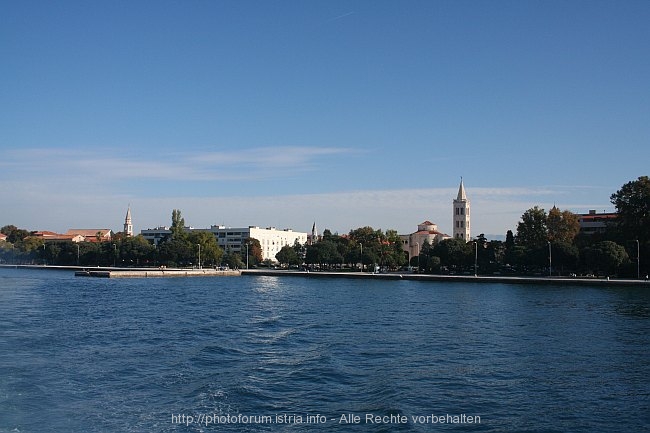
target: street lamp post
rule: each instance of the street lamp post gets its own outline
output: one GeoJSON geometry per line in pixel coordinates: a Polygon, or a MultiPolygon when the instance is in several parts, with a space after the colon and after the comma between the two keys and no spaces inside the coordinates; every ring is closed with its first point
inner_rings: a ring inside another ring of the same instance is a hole
{"type": "Polygon", "coordinates": [[[360,245],[360,272],[363,272],[363,246],[361,242],[360,245]]]}
{"type": "Polygon", "coordinates": [[[114,258],[113,267],[117,266],[116,265],[117,249],[116,244],[113,244],[114,248],[114,258]]]}
{"type": "Polygon", "coordinates": [[[552,276],[553,262],[551,256],[551,241],[548,241],[548,276],[550,277],[552,276]]]}
{"type": "Polygon", "coordinates": [[[641,279],[641,269],[640,265],[641,261],[641,258],[639,254],[640,250],[639,245],[639,241],[637,238],[636,243],[636,279],[639,280],[641,279]]]}
{"type": "MultiPolygon", "coordinates": [[[[419,265],[420,263],[419,257],[420,255],[420,251],[419,244],[420,243],[416,242],[417,261],[417,265],[418,273],[420,273],[419,265]]],[[[409,265],[410,267],[410,264],[409,265]]]]}
{"type": "Polygon", "coordinates": [[[477,277],[477,266],[478,248],[478,242],[475,241],[474,243],[475,245],[475,261],[474,263],[475,277],[477,277]]]}
{"type": "Polygon", "coordinates": [[[79,266],[80,262],[80,254],[79,243],[76,244],[77,250],[77,266],[79,266]]]}
{"type": "Polygon", "coordinates": [[[201,269],[201,244],[197,244],[198,248],[198,268],[201,269]]]}
{"type": "Polygon", "coordinates": [[[249,269],[249,245],[247,241],[246,246],[246,269],[249,269]]]}

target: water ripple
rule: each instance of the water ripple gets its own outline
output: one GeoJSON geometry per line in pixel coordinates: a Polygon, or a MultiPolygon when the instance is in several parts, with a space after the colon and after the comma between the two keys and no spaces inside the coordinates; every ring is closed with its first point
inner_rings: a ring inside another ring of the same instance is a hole
{"type": "Polygon", "coordinates": [[[481,425],[381,424],[372,426],[372,431],[431,431],[436,429],[491,432],[618,431],[648,431],[644,415],[650,411],[650,293],[635,289],[570,288],[384,281],[277,278],[118,280],[77,279],[64,273],[0,270],[0,432],[27,431],[107,432],[175,431],[362,431],[363,426],[338,424],[341,415],[412,416],[464,414],[481,416],[481,425]],[[326,425],[287,424],[183,425],[172,423],[172,414],[201,414],[221,415],[324,414],[326,425]]]}

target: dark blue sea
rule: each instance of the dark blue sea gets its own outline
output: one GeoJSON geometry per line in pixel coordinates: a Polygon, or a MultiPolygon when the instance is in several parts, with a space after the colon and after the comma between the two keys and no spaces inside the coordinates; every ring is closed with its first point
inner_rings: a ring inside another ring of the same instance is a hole
{"type": "Polygon", "coordinates": [[[375,432],[409,431],[500,432],[650,432],[650,289],[362,280],[249,276],[235,277],[150,279],[106,279],[80,278],[63,271],[0,269],[0,432],[143,432],[300,431],[375,432]]]}

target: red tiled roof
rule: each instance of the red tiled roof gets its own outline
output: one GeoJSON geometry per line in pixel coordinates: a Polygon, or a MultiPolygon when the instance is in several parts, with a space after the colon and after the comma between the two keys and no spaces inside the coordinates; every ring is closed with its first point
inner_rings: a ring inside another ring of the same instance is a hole
{"type": "Polygon", "coordinates": [[[53,237],[64,236],[62,235],[54,232],[48,231],[36,231],[38,232],[34,232],[32,236],[41,237],[53,237]]]}
{"type": "Polygon", "coordinates": [[[69,229],[66,233],[66,235],[81,235],[85,237],[96,237],[99,232],[101,237],[106,237],[110,236],[111,229],[69,229]]]}

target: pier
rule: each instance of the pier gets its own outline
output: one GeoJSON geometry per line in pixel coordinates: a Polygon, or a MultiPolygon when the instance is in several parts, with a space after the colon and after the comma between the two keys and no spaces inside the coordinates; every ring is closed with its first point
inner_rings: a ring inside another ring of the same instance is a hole
{"type": "Polygon", "coordinates": [[[182,277],[217,277],[240,276],[241,272],[237,270],[218,270],[210,268],[206,269],[134,269],[88,270],[79,270],[75,271],[75,276],[84,277],[115,278],[159,278],[182,277]]]}

